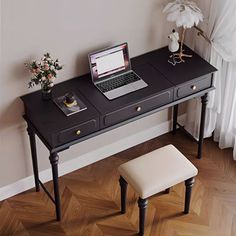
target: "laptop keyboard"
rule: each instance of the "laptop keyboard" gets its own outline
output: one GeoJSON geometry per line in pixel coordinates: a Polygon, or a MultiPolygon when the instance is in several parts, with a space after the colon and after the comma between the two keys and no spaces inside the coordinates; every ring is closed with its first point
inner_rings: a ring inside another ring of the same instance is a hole
{"type": "Polygon", "coordinates": [[[128,74],[121,75],[106,81],[96,84],[97,87],[103,92],[107,92],[114,89],[118,88],[136,81],[140,80],[140,78],[134,73],[126,73],[128,74]]]}

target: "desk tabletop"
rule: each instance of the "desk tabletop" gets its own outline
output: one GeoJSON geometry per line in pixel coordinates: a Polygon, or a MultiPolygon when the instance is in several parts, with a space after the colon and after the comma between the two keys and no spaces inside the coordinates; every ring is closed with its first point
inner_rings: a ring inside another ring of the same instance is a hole
{"type": "Polygon", "coordinates": [[[83,111],[67,117],[52,101],[43,101],[41,98],[41,90],[20,97],[24,101],[26,121],[31,123],[39,137],[49,149],[68,144],[68,148],[71,141],[79,142],[80,137],[85,136],[90,133],[94,133],[107,127],[139,115],[136,111],[137,106],[142,107],[142,113],[155,109],[164,105],[169,104],[181,98],[186,97],[197,92],[204,92],[206,89],[213,88],[212,75],[216,70],[215,68],[195,53],[189,48],[185,47],[186,52],[194,56],[187,59],[185,63],[178,64],[174,66],[167,62],[170,53],[166,47],[147,53],[131,59],[132,68],[149,85],[142,89],[110,101],[93,85],[90,74],[88,74],[68,80],[54,86],[53,93],[54,98],[61,96],[68,92],[74,91],[80,99],[85,103],[87,109],[83,111]],[[192,91],[190,86],[200,79],[200,82],[197,82],[198,88],[196,91],[192,91]],[[82,136],[76,137],[74,134],[77,129],[82,129],[82,136]]]}
{"type": "Polygon", "coordinates": [[[133,70],[149,85],[144,88],[112,100],[108,100],[93,84],[89,75],[84,79],[79,82],[79,90],[83,93],[88,94],[87,98],[96,108],[101,114],[105,114],[132,104],[142,100],[150,97],[156,94],[164,91],[168,89],[173,86],[160,72],[154,69],[151,65],[147,64],[139,65],[137,67],[133,67],[133,70]]]}
{"type": "Polygon", "coordinates": [[[175,86],[179,85],[199,77],[215,72],[217,69],[210,64],[196,53],[184,44],[184,53],[188,54],[193,56],[190,58],[186,58],[185,62],[177,64],[174,66],[168,62],[169,57],[171,54],[166,46],[157,50],[152,51],[134,58],[131,64],[134,66],[142,64],[145,62],[150,64],[163,75],[168,80],[175,86]]]}

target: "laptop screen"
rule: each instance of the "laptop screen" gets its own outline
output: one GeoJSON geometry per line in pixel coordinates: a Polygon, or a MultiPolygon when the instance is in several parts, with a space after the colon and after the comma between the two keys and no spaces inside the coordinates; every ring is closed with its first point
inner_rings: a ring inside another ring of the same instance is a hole
{"type": "Polygon", "coordinates": [[[128,47],[127,43],[125,43],[114,47],[105,49],[94,53],[89,54],[90,67],[91,71],[92,78],[94,82],[104,79],[108,77],[117,73],[121,73],[130,70],[130,64],[128,52],[128,47]]]}

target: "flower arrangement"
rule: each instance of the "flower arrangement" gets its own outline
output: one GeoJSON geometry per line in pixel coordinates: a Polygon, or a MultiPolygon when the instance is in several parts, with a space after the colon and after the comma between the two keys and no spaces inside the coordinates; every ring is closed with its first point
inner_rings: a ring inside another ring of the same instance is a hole
{"type": "Polygon", "coordinates": [[[63,66],[59,64],[59,59],[53,60],[51,57],[49,53],[45,53],[43,58],[41,58],[41,61],[34,61],[27,63],[25,63],[26,68],[32,73],[32,76],[28,84],[30,88],[36,85],[40,84],[42,89],[42,91],[50,92],[52,87],[54,86],[54,80],[57,76],[57,71],[62,70],[63,66]]]}

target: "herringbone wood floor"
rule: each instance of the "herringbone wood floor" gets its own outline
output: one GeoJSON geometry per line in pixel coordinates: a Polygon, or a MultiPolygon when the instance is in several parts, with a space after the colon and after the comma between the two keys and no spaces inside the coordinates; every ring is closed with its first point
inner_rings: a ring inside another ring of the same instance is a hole
{"type": "MultiPolygon", "coordinates": [[[[165,145],[172,143],[192,161],[200,171],[193,191],[190,214],[182,215],[184,199],[184,184],[175,185],[169,194],[162,193],[152,197],[149,201],[146,224],[146,236],[236,236],[236,163],[232,159],[232,149],[220,150],[215,143],[209,139],[205,140],[202,160],[196,159],[197,145],[179,132],[174,138],[171,134],[167,134],[127,150],[101,161],[76,171],[60,178],[60,190],[62,202],[63,219],[60,223],[55,221],[54,209],[53,205],[43,191],[35,193],[33,189],[17,196],[11,198],[0,203],[0,236],[8,235],[41,236],[45,235],[96,236],[114,235],[118,236],[129,235],[136,235],[138,230],[138,208],[136,202],[138,196],[128,187],[128,212],[124,215],[119,215],[119,209],[120,197],[117,168],[122,163],[165,145]]],[[[52,183],[50,182],[45,184],[52,193],[52,183]]]]}

